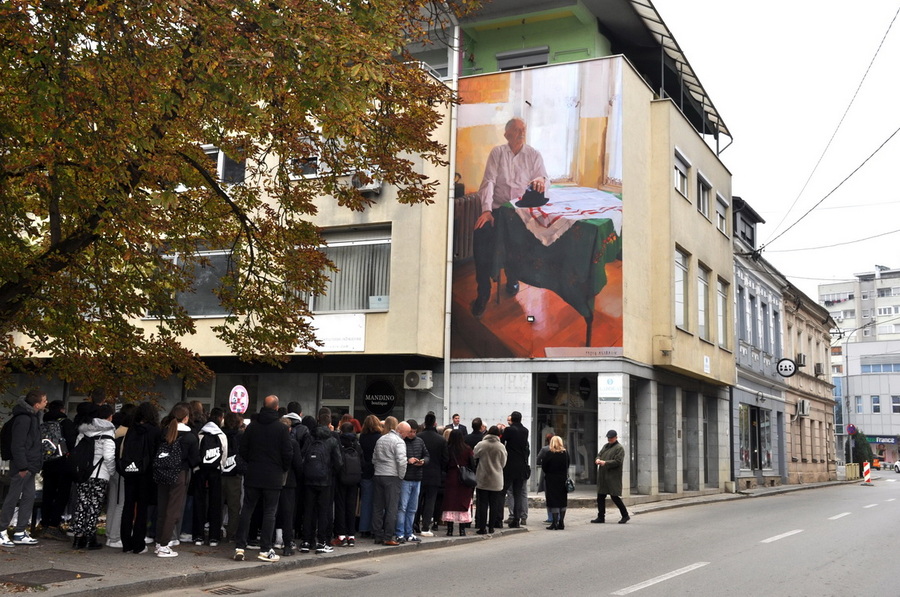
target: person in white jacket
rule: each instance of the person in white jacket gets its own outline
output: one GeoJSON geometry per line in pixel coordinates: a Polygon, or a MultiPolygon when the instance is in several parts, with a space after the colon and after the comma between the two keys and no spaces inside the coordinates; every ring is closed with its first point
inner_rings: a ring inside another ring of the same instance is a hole
{"type": "Polygon", "coordinates": [[[115,472],[115,444],[114,440],[115,428],[112,422],[113,408],[108,405],[101,405],[96,410],[92,420],[79,426],[79,433],[76,443],[76,449],[80,442],[93,438],[94,455],[92,472],[87,480],[76,485],[77,497],[72,529],[75,535],[73,547],[77,549],[85,548],[92,550],[103,548],[96,538],[96,529],[99,516],[105,503],[110,478],[115,472]]]}

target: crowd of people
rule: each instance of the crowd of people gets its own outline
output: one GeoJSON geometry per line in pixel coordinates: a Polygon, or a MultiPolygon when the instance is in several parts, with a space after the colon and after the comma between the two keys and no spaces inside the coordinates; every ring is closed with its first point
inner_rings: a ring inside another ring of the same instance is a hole
{"type": "MultiPolygon", "coordinates": [[[[71,541],[74,549],[102,549],[98,526],[105,509],[105,545],[138,555],[153,550],[158,557],[176,557],[181,542],[213,546],[233,541],[235,560],[245,560],[248,550],[258,550],[257,559],[273,562],[296,553],[332,553],[335,547],[353,547],[360,538],[390,547],[434,536],[443,522],[447,535],[466,535],[471,528],[479,535],[525,524],[528,515],[526,482],[531,473],[528,434],[519,412],[511,412],[506,423],[488,426],[475,417],[470,433],[455,414],[448,425],[438,428],[435,413],[429,412],[422,422],[370,415],[361,423],[348,414],[339,417],[323,406],[315,416],[305,416],[297,401],[282,407],[274,394],[266,397],[247,425],[241,415],[215,408],[206,413],[201,402],[177,403],[163,418],[152,402],[125,405],[117,412],[108,404],[79,403],[74,421],[67,418],[62,401],[47,402],[46,395],[34,391],[18,402],[11,423],[11,489],[0,511],[0,547],[37,544],[27,529],[28,517],[20,514],[10,537],[7,530],[15,511],[30,513],[34,501],[35,475],[42,472],[41,538],[71,541]],[[48,424],[51,445],[59,435],[57,450],[47,450],[48,424]]],[[[546,499],[548,530],[565,530],[569,460],[562,438],[551,434],[537,458],[546,499]]],[[[621,486],[622,447],[612,442],[598,455],[597,466],[621,486]]],[[[598,484],[599,522],[603,522],[606,495],[622,494],[598,484]]]]}

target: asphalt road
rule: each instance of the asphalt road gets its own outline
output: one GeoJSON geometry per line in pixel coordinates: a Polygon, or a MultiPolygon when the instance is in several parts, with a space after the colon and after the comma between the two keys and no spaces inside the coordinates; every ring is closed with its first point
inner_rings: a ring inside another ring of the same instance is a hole
{"type": "Polygon", "coordinates": [[[789,596],[900,595],[890,570],[900,545],[900,481],[889,477],[872,487],[850,484],[754,499],[739,500],[644,513],[627,524],[590,524],[592,509],[570,510],[565,531],[545,531],[535,518],[527,533],[400,556],[376,557],[286,572],[249,580],[174,591],[162,595],[238,594],[245,591],[258,595],[363,595],[367,597],[497,593],[525,595],[635,595],[639,597],[706,596],[789,596]]]}

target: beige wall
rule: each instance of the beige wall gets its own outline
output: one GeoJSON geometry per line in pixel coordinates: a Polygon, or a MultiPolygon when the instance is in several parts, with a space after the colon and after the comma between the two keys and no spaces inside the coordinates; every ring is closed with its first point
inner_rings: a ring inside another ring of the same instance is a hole
{"type": "MultiPolygon", "coordinates": [[[[718,158],[669,100],[654,100],[652,93],[632,70],[625,69],[623,85],[625,130],[624,147],[623,230],[638,230],[638,234],[623,233],[625,245],[623,250],[625,321],[624,356],[716,383],[730,385],[736,381],[733,351],[720,348],[716,334],[716,279],[720,278],[733,285],[733,265],[730,239],[715,227],[715,194],[719,194],[731,201],[731,175],[718,158]],[[674,252],[676,245],[691,255],[688,277],[690,318],[685,329],[676,329],[674,322],[674,252]],[[698,262],[711,270],[709,300],[710,342],[698,337],[696,281],[698,262]],[[690,162],[689,195],[686,199],[674,189],[673,172],[676,147],[690,162]],[[698,171],[713,185],[709,220],[697,210],[695,192],[698,171]]],[[[733,347],[733,302],[729,297],[727,324],[730,342],[733,347]]]]}

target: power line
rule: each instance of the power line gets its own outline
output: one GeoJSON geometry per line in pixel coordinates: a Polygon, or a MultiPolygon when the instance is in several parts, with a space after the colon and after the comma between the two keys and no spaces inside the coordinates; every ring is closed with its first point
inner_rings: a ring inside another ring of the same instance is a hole
{"type": "MultiPolygon", "coordinates": [[[[785,214],[773,230],[777,230],[784,222],[799,200],[818,168],[831,145],[855,100],[875,61],[897,17],[900,12],[899,8],[890,23],[875,52],[847,107],[828,142],[823,150],[809,176],[798,194],[785,214]]],[[[790,229],[793,225],[783,232],[763,245],[769,244],[781,236],[790,229]]],[[[809,212],[800,218],[803,219],[809,212]]]]}
{"type": "Polygon", "coordinates": [[[780,253],[804,251],[816,250],[829,248],[848,245],[866,241],[900,232],[900,230],[895,230],[859,239],[837,243],[832,243],[828,245],[813,247],[791,249],[773,250],[769,250],[769,253],[780,253]]]}

